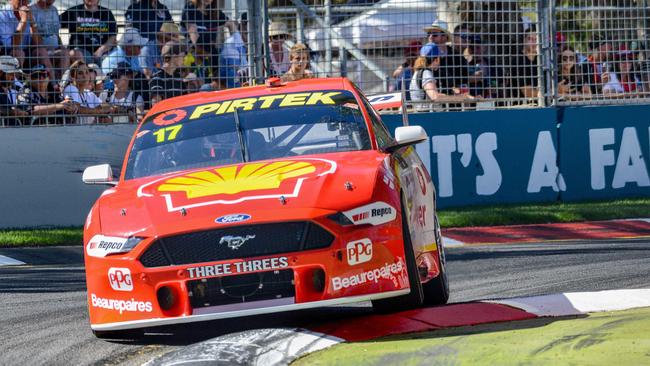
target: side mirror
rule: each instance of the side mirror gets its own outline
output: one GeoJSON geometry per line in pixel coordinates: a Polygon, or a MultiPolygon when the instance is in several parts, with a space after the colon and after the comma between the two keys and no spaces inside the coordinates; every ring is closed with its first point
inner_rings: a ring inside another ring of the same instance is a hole
{"type": "Polygon", "coordinates": [[[109,164],[102,164],[88,167],[83,171],[82,181],[86,184],[99,184],[116,185],[117,181],[113,177],[112,169],[109,164]]]}
{"type": "Polygon", "coordinates": [[[396,144],[389,147],[387,152],[393,152],[405,146],[416,144],[427,140],[428,138],[426,131],[420,126],[403,126],[401,127],[397,127],[395,131],[395,138],[396,144]]]}

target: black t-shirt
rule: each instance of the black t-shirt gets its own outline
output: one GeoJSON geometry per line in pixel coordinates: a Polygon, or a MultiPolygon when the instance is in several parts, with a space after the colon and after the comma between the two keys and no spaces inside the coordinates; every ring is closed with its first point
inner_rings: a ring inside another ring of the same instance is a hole
{"type": "Polygon", "coordinates": [[[469,66],[466,59],[460,54],[456,53],[452,47],[447,46],[447,55],[440,56],[440,67],[434,72],[434,76],[438,82],[438,87],[440,92],[450,95],[453,94],[452,89],[468,83],[468,74],[469,66]]]}
{"type": "Polygon", "coordinates": [[[71,48],[79,48],[84,49],[92,54],[95,50],[106,42],[109,37],[117,35],[117,25],[113,14],[109,9],[99,6],[98,10],[94,12],[89,11],[85,9],[83,4],[71,7],[61,15],[61,27],[69,29],[70,33],[70,40],[69,44],[71,48]]]}
{"type": "Polygon", "coordinates": [[[152,77],[149,83],[150,89],[150,94],[151,98],[160,95],[165,99],[182,95],[184,94],[184,87],[183,78],[179,70],[177,70],[171,75],[167,74],[162,68],[152,75],[152,77]]]}
{"type": "MultiPolygon", "coordinates": [[[[568,84],[570,88],[569,92],[573,94],[574,93],[582,93],[582,89],[584,85],[591,87],[589,79],[589,75],[585,73],[583,68],[577,64],[569,75],[558,75],[558,83],[563,81],[568,84]]],[[[561,73],[561,69],[559,72],[561,73]]]]}
{"type": "Polygon", "coordinates": [[[216,47],[217,33],[218,29],[228,20],[227,16],[220,10],[207,10],[205,15],[192,4],[188,3],[185,7],[182,14],[182,24],[187,30],[189,24],[196,24],[198,33],[201,38],[200,43],[207,43],[211,44],[211,48],[216,47]]]}
{"type": "Polygon", "coordinates": [[[173,22],[171,15],[167,7],[161,3],[157,1],[157,6],[155,10],[151,4],[152,0],[141,0],[141,1],[133,4],[128,7],[125,15],[126,19],[134,28],[138,29],[142,37],[148,38],[150,41],[154,40],[161,27],[164,22],[173,22]]]}
{"type": "MultiPolygon", "coordinates": [[[[53,88],[47,88],[49,89],[46,95],[44,96],[36,92],[26,85],[19,93],[17,99],[18,107],[29,112],[33,111],[34,107],[38,105],[44,105],[60,103],[63,100],[60,94],[54,91],[53,88]]],[[[62,111],[52,113],[60,117],[51,116],[31,117],[32,121],[31,124],[35,125],[48,124],[62,124],[64,119],[63,115],[66,114],[62,111]]]]}
{"type": "Polygon", "coordinates": [[[511,85],[516,88],[522,98],[522,96],[520,88],[528,86],[529,87],[538,87],[538,58],[536,57],[532,60],[522,54],[512,58],[510,68],[510,73],[511,85]]]}

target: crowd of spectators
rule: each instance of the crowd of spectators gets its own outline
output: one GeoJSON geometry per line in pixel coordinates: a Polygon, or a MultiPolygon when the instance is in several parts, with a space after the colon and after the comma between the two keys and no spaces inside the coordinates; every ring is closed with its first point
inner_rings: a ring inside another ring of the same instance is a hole
{"type": "MultiPolygon", "coordinates": [[[[392,75],[395,81],[392,85],[392,90],[404,90],[407,100],[445,103],[452,107],[462,102],[499,101],[507,100],[519,103],[534,103],[545,96],[540,84],[544,77],[545,66],[539,55],[540,44],[538,31],[532,25],[522,33],[514,54],[506,55],[490,54],[491,46],[479,29],[465,23],[459,25],[450,33],[445,22],[437,21],[424,28],[425,38],[423,43],[411,43],[404,50],[404,62],[395,69],[392,75]]],[[[558,32],[555,38],[557,65],[551,67],[558,79],[549,94],[554,93],[561,100],[588,100],[596,97],[619,98],[646,96],[650,89],[648,63],[641,50],[630,48],[630,42],[616,40],[616,36],[594,33],[589,44],[590,53],[584,56],[568,43],[564,34],[558,32]]]]}

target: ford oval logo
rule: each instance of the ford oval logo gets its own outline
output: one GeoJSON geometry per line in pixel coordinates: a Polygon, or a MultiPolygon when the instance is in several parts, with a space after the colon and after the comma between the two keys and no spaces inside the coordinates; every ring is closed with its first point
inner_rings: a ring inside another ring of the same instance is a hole
{"type": "Polygon", "coordinates": [[[223,224],[239,222],[245,221],[250,219],[252,215],[244,214],[232,214],[228,215],[222,216],[216,219],[215,220],[216,223],[223,224]]]}

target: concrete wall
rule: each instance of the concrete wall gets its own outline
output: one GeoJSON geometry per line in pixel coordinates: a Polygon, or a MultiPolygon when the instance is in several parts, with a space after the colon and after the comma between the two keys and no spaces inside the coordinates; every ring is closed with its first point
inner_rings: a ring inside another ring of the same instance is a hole
{"type": "Polygon", "coordinates": [[[81,226],[92,204],[107,186],[89,186],[82,183],[81,178],[84,167],[102,163],[109,163],[113,166],[115,175],[119,173],[123,157],[135,127],[134,125],[98,126],[70,126],[31,128],[0,128],[0,228],[51,226],[81,226]]]}

